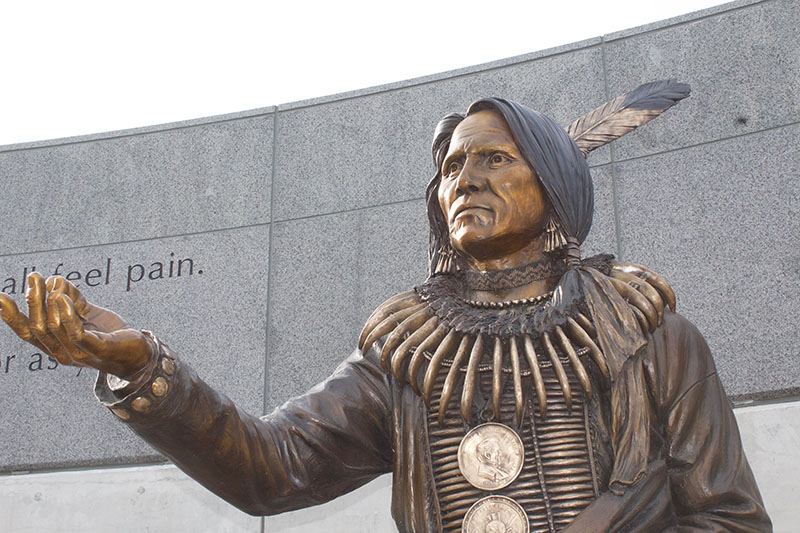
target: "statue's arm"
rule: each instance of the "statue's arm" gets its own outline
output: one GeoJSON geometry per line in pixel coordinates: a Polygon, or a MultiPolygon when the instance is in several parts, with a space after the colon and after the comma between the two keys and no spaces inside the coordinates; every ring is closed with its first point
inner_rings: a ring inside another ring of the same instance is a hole
{"type": "Polygon", "coordinates": [[[710,351],[704,339],[693,325],[678,315],[666,313],[664,325],[653,337],[655,351],[652,380],[656,402],[660,408],[660,421],[664,430],[666,458],[674,511],[677,516],[677,524],[667,531],[771,531],[771,526],[755,480],[743,450],[737,424],[730,404],[716,371],[710,351]]]}
{"type": "Polygon", "coordinates": [[[103,374],[97,380],[96,395],[136,432],[188,474],[221,497],[244,511],[254,515],[274,514],[322,503],[358,487],[391,469],[391,396],[385,374],[375,362],[354,354],[329,378],[304,395],[291,400],[267,416],[259,418],[240,411],[232,401],[203,382],[188,365],[170,357],[170,349],[162,345],[159,365],[152,378],[139,389],[119,401],[108,387],[103,374]]]}
{"type": "Polygon", "coordinates": [[[148,333],[130,327],[118,314],[90,303],[73,284],[61,277],[44,278],[35,272],[28,277],[27,316],[8,295],[0,293],[0,316],[20,338],[36,346],[61,364],[94,368],[100,371],[96,392],[115,414],[197,480],[238,507],[253,514],[272,514],[323,502],[355,488],[391,468],[391,394],[389,381],[372,351],[368,359],[357,355],[345,362],[333,376],[307,394],[293,400],[263,419],[242,412],[227,398],[200,380],[191,368],[170,355],[169,349],[148,333]]]}

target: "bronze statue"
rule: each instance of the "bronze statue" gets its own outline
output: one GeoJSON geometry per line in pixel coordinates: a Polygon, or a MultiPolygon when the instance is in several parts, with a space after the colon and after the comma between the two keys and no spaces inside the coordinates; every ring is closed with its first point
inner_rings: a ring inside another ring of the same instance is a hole
{"type": "Polygon", "coordinates": [[[453,114],[440,121],[432,143],[436,173],[427,190],[430,243],[430,276],[425,283],[382,304],[367,321],[355,352],[326,381],[261,419],[242,412],[228,399],[210,388],[155,335],[131,328],[115,313],[92,305],[66,279],[30,274],[27,318],[6,295],[0,294],[1,315],[17,334],[63,363],[100,369],[95,393],[114,414],[208,489],[251,514],[273,514],[322,503],[388,472],[393,472],[392,512],[400,532],[636,531],[768,531],[772,528],[742,449],[736,423],[705,342],[695,328],[676,313],[673,290],[658,274],[638,265],[614,263],[610,255],[580,258],[580,244],[589,232],[593,210],[592,183],[585,157],[590,151],[642,125],[688,95],[688,85],[667,81],[647,84],[587,114],[565,131],[548,117],[513,102],[491,97],[473,103],[465,116],[453,114]]]}

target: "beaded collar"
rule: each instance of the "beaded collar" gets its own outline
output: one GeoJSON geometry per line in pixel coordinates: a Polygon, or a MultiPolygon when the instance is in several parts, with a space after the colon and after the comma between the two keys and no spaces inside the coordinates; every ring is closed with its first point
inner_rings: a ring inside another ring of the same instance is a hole
{"type": "Polygon", "coordinates": [[[506,301],[492,301],[474,300],[462,299],[465,303],[473,307],[486,308],[506,308],[523,305],[535,305],[543,303],[551,299],[554,294],[554,290],[538,296],[529,298],[517,299],[506,301]]]}
{"type": "Polygon", "coordinates": [[[566,270],[566,265],[560,258],[549,256],[542,260],[513,268],[489,271],[461,271],[460,275],[466,287],[475,290],[489,291],[509,289],[519,287],[535,281],[551,278],[561,277],[566,270]]]}
{"type": "MultiPolygon", "coordinates": [[[[380,349],[381,364],[402,384],[408,383],[416,393],[421,395],[429,406],[440,371],[446,371],[439,408],[439,419],[443,420],[449,402],[460,385],[461,391],[461,413],[466,423],[471,423],[478,373],[493,372],[491,397],[498,413],[503,380],[499,376],[504,373],[512,375],[516,405],[515,420],[520,424],[524,410],[523,377],[532,381],[527,387],[536,392],[540,411],[545,415],[547,403],[541,369],[552,366],[562,389],[567,407],[572,407],[572,393],[565,368],[570,368],[579,381],[583,394],[591,398],[591,380],[582,358],[591,357],[606,384],[609,379],[608,368],[603,354],[595,341],[596,331],[582,295],[564,293],[559,286],[551,297],[535,301],[487,308],[472,305],[463,297],[466,291],[462,273],[436,275],[414,290],[392,297],[375,311],[366,324],[359,340],[359,347],[365,352],[380,338],[387,335],[380,349]]],[[[610,272],[612,256],[606,255],[585,260],[584,266],[595,268],[606,275],[610,272]]]]}
{"type": "MultiPolygon", "coordinates": [[[[556,326],[563,326],[569,316],[575,317],[579,312],[588,316],[588,310],[582,296],[577,294],[565,294],[559,286],[554,292],[529,299],[494,303],[465,299],[465,271],[453,274],[433,276],[414,290],[422,301],[427,303],[431,311],[442,320],[461,333],[499,335],[505,337],[526,333],[537,336],[543,331],[551,330],[556,326]]],[[[594,268],[607,276],[610,272],[613,256],[604,254],[584,260],[583,266],[594,268]]]]}

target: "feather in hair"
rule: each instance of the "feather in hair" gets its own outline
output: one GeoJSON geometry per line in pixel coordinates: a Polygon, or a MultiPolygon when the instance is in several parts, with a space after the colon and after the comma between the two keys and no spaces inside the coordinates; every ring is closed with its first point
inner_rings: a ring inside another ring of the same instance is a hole
{"type": "Polygon", "coordinates": [[[690,95],[690,85],[670,79],[645,84],[610,101],[576,120],[566,130],[576,143],[585,157],[590,152],[624,135],[645,124],[690,95]]]}

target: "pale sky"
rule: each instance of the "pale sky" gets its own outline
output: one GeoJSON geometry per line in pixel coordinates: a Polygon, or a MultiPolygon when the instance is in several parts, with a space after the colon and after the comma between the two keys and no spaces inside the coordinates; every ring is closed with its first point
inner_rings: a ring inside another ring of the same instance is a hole
{"type": "Polygon", "coordinates": [[[125,129],[259,108],[388,83],[464,67],[562,45],[725,3],[720,0],[560,0],[508,2],[411,0],[250,2],[231,0],[223,2],[148,0],[134,2],[96,1],[28,1],[0,0],[0,49],[3,53],[0,80],[0,145],[125,129]]]}

